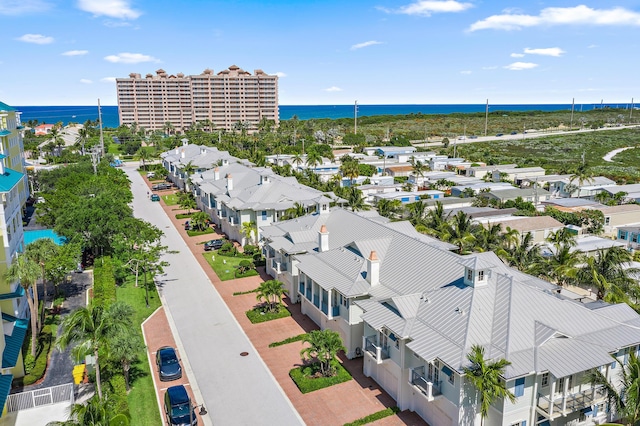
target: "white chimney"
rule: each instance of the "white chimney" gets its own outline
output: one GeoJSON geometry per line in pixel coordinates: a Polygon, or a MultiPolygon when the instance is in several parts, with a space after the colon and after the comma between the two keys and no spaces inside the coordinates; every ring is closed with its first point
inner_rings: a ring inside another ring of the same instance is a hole
{"type": "Polygon", "coordinates": [[[319,252],[324,252],[329,250],[329,233],[327,229],[326,225],[323,224],[320,229],[319,234],[318,248],[319,252]]]}
{"type": "Polygon", "coordinates": [[[261,175],[260,180],[261,178],[261,184],[266,184],[270,182],[269,177],[268,175],[261,175]]]}
{"type": "Polygon", "coordinates": [[[181,158],[183,158],[184,160],[185,156],[185,152],[183,148],[181,151],[181,158]]]}
{"type": "Polygon", "coordinates": [[[370,255],[367,259],[367,276],[366,278],[372,287],[379,284],[380,264],[376,251],[371,251],[370,255]]]}
{"type": "Polygon", "coordinates": [[[220,171],[218,167],[217,166],[214,170],[214,180],[216,180],[216,181],[220,179],[220,171]]]}
{"type": "Polygon", "coordinates": [[[233,181],[232,176],[230,173],[226,175],[227,183],[227,192],[232,191],[233,189],[233,181]]]}

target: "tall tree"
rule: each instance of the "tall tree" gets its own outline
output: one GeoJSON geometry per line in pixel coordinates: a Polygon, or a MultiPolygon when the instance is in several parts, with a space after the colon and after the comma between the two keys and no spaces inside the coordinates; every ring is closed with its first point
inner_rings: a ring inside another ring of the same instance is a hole
{"type": "Polygon", "coordinates": [[[281,281],[275,280],[269,280],[260,284],[256,293],[256,298],[259,302],[264,300],[267,305],[267,311],[277,311],[280,307],[285,290],[284,289],[284,285],[281,281]]]}
{"type": "Polygon", "coordinates": [[[99,398],[103,399],[100,371],[100,353],[103,348],[108,348],[112,340],[117,334],[128,332],[134,311],[130,305],[122,302],[115,302],[107,307],[95,306],[82,307],[74,311],[63,320],[61,326],[62,331],[57,341],[57,346],[63,350],[71,344],[76,344],[73,351],[77,358],[90,354],[94,356],[96,372],[96,385],[99,398]]]}
{"type": "Polygon", "coordinates": [[[257,227],[255,222],[251,222],[247,221],[242,223],[242,233],[244,236],[247,244],[253,243],[256,240],[257,236],[257,227]]]}
{"type": "Polygon", "coordinates": [[[400,200],[386,199],[379,199],[376,205],[377,210],[380,215],[391,219],[396,218],[401,211],[402,205],[400,200]]]}
{"type": "Polygon", "coordinates": [[[578,270],[576,276],[576,281],[579,286],[596,290],[598,299],[613,302],[619,302],[616,300],[609,300],[610,293],[617,294],[623,294],[629,291],[630,287],[638,285],[636,280],[630,275],[639,272],[637,268],[625,268],[625,265],[632,261],[633,257],[630,252],[620,247],[613,247],[609,249],[601,249],[593,256],[586,257],[583,264],[578,270]]]}
{"type": "Polygon", "coordinates": [[[128,330],[124,333],[117,334],[112,338],[109,353],[109,357],[120,364],[125,380],[125,385],[128,392],[130,386],[129,381],[129,374],[131,365],[137,360],[139,355],[145,348],[138,334],[136,333],[132,333],[128,330]]]}
{"type": "Polygon", "coordinates": [[[10,282],[18,281],[25,291],[30,311],[31,327],[31,356],[36,357],[36,350],[37,338],[40,330],[39,326],[38,309],[39,304],[36,283],[40,273],[39,265],[27,256],[23,255],[18,255],[5,274],[5,279],[10,282]]]}
{"type": "Polygon", "coordinates": [[[597,369],[592,369],[589,378],[592,385],[600,385],[604,387],[609,405],[615,408],[616,415],[627,425],[638,425],[640,422],[640,359],[636,354],[635,350],[631,350],[628,355],[628,361],[624,364],[612,354],[612,358],[620,364],[619,377],[619,386],[608,380],[606,376],[597,369]]]}
{"type": "Polygon", "coordinates": [[[302,349],[300,353],[302,357],[318,363],[320,367],[320,371],[323,376],[328,377],[333,376],[335,373],[332,363],[337,359],[337,352],[346,350],[339,333],[329,329],[323,330],[313,330],[305,335],[302,341],[310,346],[302,349]]]}
{"type": "Polygon", "coordinates": [[[512,364],[504,359],[500,359],[492,361],[485,359],[485,352],[484,347],[477,345],[473,345],[470,352],[466,356],[471,365],[464,367],[464,372],[467,378],[477,390],[480,404],[481,426],[484,424],[484,420],[488,415],[491,404],[498,399],[509,399],[513,404],[516,400],[515,395],[507,389],[505,380],[502,378],[505,368],[512,364]]]}
{"type": "Polygon", "coordinates": [[[33,261],[40,266],[41,272],[41,278],[43,289],[43,300],[46,305],[47,298],[46,275],[47,268],[50,264],[51,260],[55,257],[58,247],[51,238],[41,238],[27,245],[25,249],[25,254],[33,261]]]}
{"type": "Polygon", "coordinates": [[[458,253],[462,254],[468,250],[474,243],[475,239],[474,235],[475,227],[470,217],[464,212],[460,211],[454,216],[450,222],[446,224],[442,230],[441,237],[442,240],[446,241],[458,246],[458,253]]]}
{"type": "Polygon", "coordinates": [[[348,194],[347,201],[348,206],[354,211],[365,210],[370,210],[370,205],[366,204],[364,199],[362,195],[362,191],[355,187],[349,187],[347,194],[348,194]]]}

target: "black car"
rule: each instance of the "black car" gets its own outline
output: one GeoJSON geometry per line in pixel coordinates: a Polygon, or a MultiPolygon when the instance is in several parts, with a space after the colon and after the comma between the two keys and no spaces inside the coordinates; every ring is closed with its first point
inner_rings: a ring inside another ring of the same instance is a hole
{"type": "Polygon", "coordinates": [[[178,379],[182,377],[182,371],[175,349],[171,347],[165,346],[157,350],[156,357],[156,363],[158,368],[160,380],[163,381],[170,381],[178,379]]]}
{"type": "Polygon", "coordinates": [[[205,251],[216,250],[220,249],[222,246],[226,241],[222,239],[213,239],[215,240],[211,240],[204,243],[204,249],[205,251]]]}
{"type": "Polygon", "coordinates": [[[184,229],[188,231],[189,230],[191,230],[191,226],[189,221],[186,221],[184,225],[184,229]]]}
{"type": "Polygon", "coordinates": [[[517,131],[513,131],[509,134],[513,135],[517,135],[519,133],[517,131]]]}
{"type": "Polygon", "coordinates": [[[184,386],[179,385],[170,387],[166,391],[164,399],[164,408],[168,424],[171,425],[188,426],[186,425],[197,426],[198,423],[195,411],[188,394],[184,386]]]}
{"type": "Polygon", "coordinates": [[[503,133],[500,133],[496,134],[496,137],[500,137],[504,135],[503,133]]]}
{"type": "Polygon", "coordinates": [[[160,184],[155,184],[152,186],[152,190],[156,191],[159,190],[164,190],[171,189],[172,187],[172,185],[168,183],[158,183],[160,184]]]}

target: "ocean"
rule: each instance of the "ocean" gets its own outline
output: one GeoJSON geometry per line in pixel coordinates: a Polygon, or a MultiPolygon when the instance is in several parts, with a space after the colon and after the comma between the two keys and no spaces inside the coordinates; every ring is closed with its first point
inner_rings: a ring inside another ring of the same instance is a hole
{"type": "MultiPolygon", "coordinates": [[[[485,112],[486,104],[448,104],[402,105],[358,105],[358,117],[382,115],[429,114],[472,113],[485,112]]],[[[97,106],[19,106],[13,107],[22,112],[21,119],[23,123],[36,118],[41,123],[52,123],[62,122],[66,125],[70,122],[82,123],[88,120],[98,120],[98,110],[97,106]]],[[[301,120],[329,118],[329,119],[354,118],[354,105],[280,105],[280,120],[290,120],[294,115],[301,120]]],[[[572,104],[489,104],[489,111],[551,111],[570,110],[572,104]]],[[[102,106],[102,111],[104,126],[113,128],[119,125],[118,106],[102,106]]],[[[595,103],[593,104],[575,104],[575,111],[587,111],[604,107],[615,108],[631,108],[631,104],[607,104],[595,103]]]]}

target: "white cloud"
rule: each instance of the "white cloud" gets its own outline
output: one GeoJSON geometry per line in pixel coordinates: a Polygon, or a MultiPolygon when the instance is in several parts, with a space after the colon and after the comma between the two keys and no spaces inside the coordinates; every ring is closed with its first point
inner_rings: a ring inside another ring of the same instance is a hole
{"type": "Polygon", "coordinates": [[[61,54],[64,56],[80,56],[88,54],[88,51],[86,50],[70,50],[72,51],[67,51],[61,54]]]}
{"type": "Polygon", "coordinates": [[[496,66],[486,66],[481,68],[484,70],[493,70],[499,68],[496,66]]]}
{"type": "Polygon", "coordinates": [[[538,66],[538,64],[527,62],[515,62],[513,63],[508,65],[503,68],[514,71],[518,71],[523,70],[530,69],[534,68],[538,66]]]}
{"type": "Polygon", "coordinates": [[[110,55],[105,57],[104,59],[109,62],[116,63],[121,63],[132,64],[146,62],[160,62],[159,60],[151,56],[138,53],[128,53],[120,53],[116,55],[110,55]]]}
{"type": "Polygon", "coordinates": [[[413,3],[406,5],[394,10],[391,10],[383,8],[378,8],[388,13],[394,13],[410,15],[429,16],[434,13],[450,13],[461,12],[474,6],[470,3],[465,3],[454,0],[418,0],[413,3]]]}
{"type": "Polygon", "coordinates": [[[0,3],[0,15],[13,15],[11,16],[33,13],[45,12],[51,8],[53,4],[39,0],[2,0],[0,3]]]}
{"type": "Polygon", "coordinates": [[[80,82],[84,84],[92,84],[93,82],[92,80],[86,79],[80,79],[80,82]]]}
{"type": "Polygon", "coordinates": [[[470,27],[467,31],[474,31],[487,29],[510,30],[517,30],[528,27],[547,25],[627,25],[640,26],[640,13],[629,10],[619,7],[608,9],[594,9],[584,5],[563,8],[559,7],[550,7],[541,10],[540,14],[536,16],[517,13],[507,13],[500,15],[494,15],[474,23],[470,27]]]}
{"type": "Polygon", "coordinates": [[[126,0],[78,0],[78,8],[84,11],[91,13],[95,16],[106,16],[121,19],[137,19],[141,14],[141,12],[131,8],[130,1],[126,0]]]}
{"type": "Polygon", "coordinates": [[[566,53],[565,51],[558,47],[553,47],[551,48],[538,48],[534,49],[530,48],[525,48],[524,51],[527,54],[539,55],[548,56],[559,57],[566,53]]]}
{"type": "Polygon", "coordinates": [[[339,87],[333,86],[325,89],[324,90],[324,91],[331,92],[339,92],[343,90],[339,87]]]}
{"type": "Polygon", "coordinates": [[[520,58],[525,56],[524,54],[520,53],[511,53],[510,56],[514,58],[520,58]]]}
{"type": "Polygon", "coordinates": [[[361,49],[362,48],[375,45],[382,44],[382,42],[371,40],[372,41],[368,41],[352,45],[350,49],[353,50],[361,49]]]}
{"type": "Polygon", "coordinates": [[[590,49],[594,48],[596,48],[599,46],[595,44],[590,44],[592,45],[590,45],[586,47],[590,49]]]}
{"type": "Polygon", "coordinates": [[[53,43],[54,40],[53,37],[41,35],[42,34],[26,34],[16,39],[18,40],[29,43],[40,44],[48,44],[53,43]]]}
{"type": "Polygon", "coordinates": [[[115,83],[116,81],[116,77],[105,77],[100,80],[101,82],[110,83],[115,83]]]}
{"type": "Polygon", "coordinates": [[[283,72],[277,72],[274,74],[280,78],[288,77],[287,76],[287,74],[283,72]]]}
{"type": "Polygon", "coordinates": [[[468,70],[464,70],[459,72],[461,73],[459,74],[468,75],[472,74],[472,71],[468,70]]]}

